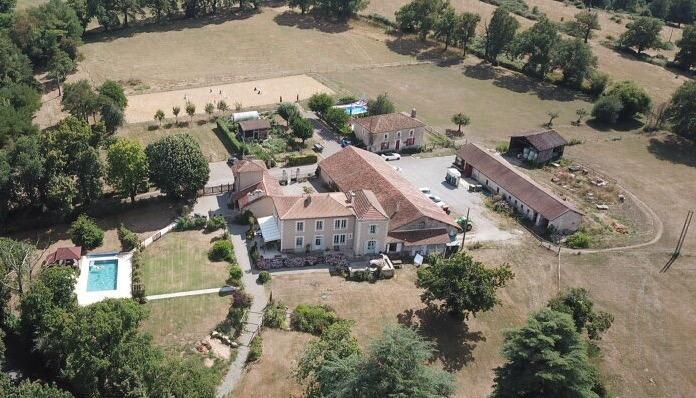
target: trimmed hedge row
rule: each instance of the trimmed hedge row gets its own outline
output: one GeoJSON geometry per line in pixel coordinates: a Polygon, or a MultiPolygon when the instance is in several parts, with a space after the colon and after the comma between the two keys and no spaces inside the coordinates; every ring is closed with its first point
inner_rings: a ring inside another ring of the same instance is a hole
{"type": "Polygon", "coordinates": [[[287,158],[287,167],[307,165],[316,163],[318,159],[316,154],[310,154],[298,155],[291,156],[287,158]]]}
{"type": "Polygon", "coordinates": [[[233,150],[237,155],[250,152],[249,151],[245,143],[242,142],[237,139],[236,134],[232,132],[229,125],[227,121],[221,118],[217,118],[217,126],[220,131],[227,142],[227,143],[233,150]]]}

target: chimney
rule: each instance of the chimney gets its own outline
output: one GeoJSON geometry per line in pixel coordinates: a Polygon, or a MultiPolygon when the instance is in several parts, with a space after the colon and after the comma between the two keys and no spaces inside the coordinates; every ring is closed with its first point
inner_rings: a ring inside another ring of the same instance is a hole
{"type": "Polygon", "coordinates": [[[354,196],[355,198],[355,193],[353,191],[349,191],[346,195],[346,199],[347,203],[352,203],[353,201],[354,196]]]}
{"type": "Polygon", "coordinates": [[[309,194],[308,193],[304,200],[304,207],[308,207],[311,203],[311,195],[309,194]]]}
{"type": "Polygon", "coordinates": [[[412,108],[411,113],[411,117],[415,119],[416,117],[416,108],[412,108]]]}

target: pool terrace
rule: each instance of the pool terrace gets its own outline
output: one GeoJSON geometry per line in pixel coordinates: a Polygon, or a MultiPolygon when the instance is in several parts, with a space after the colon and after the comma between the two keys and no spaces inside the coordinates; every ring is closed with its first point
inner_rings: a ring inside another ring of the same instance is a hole
{"type": "Polygon", "coordinates": [[[81,258],[79,266],[80,271],[75,289],[79,305],[88,305],[102,300],[108,298],[131,298],[131,274],[132,270],[131,259],[132,253],[101,253],[99,254],[89,254],[81,258]]]}

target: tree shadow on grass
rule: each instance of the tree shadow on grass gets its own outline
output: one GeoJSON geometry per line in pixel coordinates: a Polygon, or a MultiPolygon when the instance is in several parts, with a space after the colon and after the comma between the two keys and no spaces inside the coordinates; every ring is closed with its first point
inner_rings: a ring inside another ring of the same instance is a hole
{"type": "Polygon", "coordinates": [[[492,80],[498,78],[499,72],[492,65],[483,61],[475,65],[468,66],[464,68],[464,74],[465,76],[479,80],[492,80]]]}
{"type": "Polygon", "coordinates": [[[582,94],[559,86],[534,79],[522,74],[510,72],[498,75],[495,79],[493,84],[498,87],[504,88],[519,93],[524,93],[533,92],[540,100],[550,100],[564,102],[586,98],[582,94]]]}
{"type": "Polygon", "coordinates": [[[438,66],[445,67],[457,65],[462,63],[463,59],[460,54],[453,51],[447,50],[426,40],[422,40],[416,37],[410,36],[397,36],[393,39],[386,41],[387,47],[392,51],[402,55],[414,56],[418,61],[430,61],[438,66]]]}
{"type": "Polygon", "coordinates": [[[259,10],[251,9],[237,9],[233,11],[221,11],[216,15],[211,15],[194,18],[186,18],[182,15],[173,19],[158,22],[153,18],[147,18],[133,22],[127,27],[106,31],[101,27],[89,30],[84,35],[83,40],[85,43],[108,42],[118,39],[132,37],[141,33],[146,33],[176,31],[199,28],[213,24],[221,24],[229,21],[242,20],[247,19],[259,13],[259,10]]]}
{"type": "Polygon", "coordinates": [[[696,167],[696,143],[675,135],[670,134],[660,137],[651,138],[648,147],[648,151],[654,155],[659,159],[668,161],[672,163],[686,165],[692,167],[696,167]]]}
{"type": "Polygon", "coordinates": [[[318,30],[325,33],[341,33],[350,30],[350,26],[344,22],[340,21],[330,20],[319,17],[310,13],[302,14],[291,11],[286,11],[272,18],[278,25],[291,27],[295,27],[301,29],[311,29],[318,30]]]}
{"type": "Polygon", "coordinates": [[[626,132],[640,129],[645,124],[642,122],[634,118],[629,119],[631,120],[622,121],[615,124],[608,124],[592,119],[587,120],[586,124],[590,127],[596,130],[603,132],[609,132],[613,131],[622,132],[626,132]]]}
{"type": "Polygon", "coordinates": [[[417,310],[409,309],[397,315],[397,319],[400,324],[413,328],[435,344],[435,356],[432,360],[440,360],[443,364],[444,369],[449,372],[458,371],[470,362],[474,360],[473,351],[478,342],[486,340],[480,331],[470,332],[466,323],[455,319],[445,312],[433,306],[428,306],[417,310]]]}

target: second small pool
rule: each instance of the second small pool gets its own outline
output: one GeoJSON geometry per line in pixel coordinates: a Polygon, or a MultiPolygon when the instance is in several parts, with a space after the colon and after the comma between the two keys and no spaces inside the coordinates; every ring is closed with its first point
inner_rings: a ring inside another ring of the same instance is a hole
{"type": "Polygon", "coordinates": [[[115,290],[117,286],[118,262],[118,258],[111,258],[113,259],[97,260],[91,261],[89,267],[89,272],[87,280],[87,291],[96,291],[115,290]]]}

